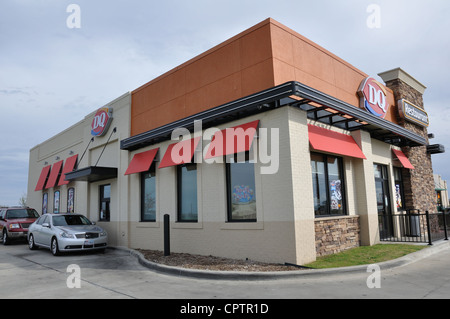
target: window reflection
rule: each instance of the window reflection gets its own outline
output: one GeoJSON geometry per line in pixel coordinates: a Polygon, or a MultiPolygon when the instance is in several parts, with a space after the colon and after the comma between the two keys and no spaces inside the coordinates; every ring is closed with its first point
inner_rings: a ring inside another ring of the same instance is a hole
{"type": "Polygon", "coordinates": [[[153,163],[149,171],[142,174],[141,187],[141,221],[156,221],[156,181],[155,166],[153,163]]]}
{"type": "Polygon", "coordinates": [[[255,184],[254,163],[248,160],[248,155],[247,159],[243,162],[232,161],[231,163],[227,163],[227,177],[228,199],[228,221],[256,221],[256,203],[255,184]]]}
{"type": "Polygon", "coordinates": [[[105,185],[101,185],[100,188],[100,213],[99,220],[104,221],[109,221],[110,219],[110,200],[111,186],[112,185],[109,184],[105,185]]]}
{"type": "Polygon", "coordinates": [[[401,168],[396,167],[394,168],[395,186],[395,198],[397,209],[398,210],[404,210],[405,208],[404,193],[404,189],[401,168]]]}
{"type": "Polygon", "coordinates": [[[314,206],[315,216],[328,215],[341,215],[345,214],[345,207],[344,189],[342,167],[342,158],[323,154],[311,153],[311,163],[313,186],[314,206]]]}
{"type": "Polygon", "coordinates": [[[198,219],[197,194],[197,169],[196,164],[188,164],[186,165],[181,165],[177,166],[178,192],[178,221],[185,221],[196,222],[198,219]]]}

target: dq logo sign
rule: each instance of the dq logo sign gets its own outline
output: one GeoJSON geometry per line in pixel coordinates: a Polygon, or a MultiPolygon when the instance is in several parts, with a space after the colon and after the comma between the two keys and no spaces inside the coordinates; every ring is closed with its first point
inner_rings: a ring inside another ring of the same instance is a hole
{"type": "Polygon", "coordinates": [[[100,136],[104,135],[107,131],[110,123],[112,119],[112,108],[104,107],[105,108],[100,108],[96,113],[92,122],[91,127],[91,135],[96,136],[100,136]]]}
{"type": "Polygon", "coordinates": [[[360,97],[360,105],[370,112],[372,114],[379,117],[384,118],[387,112],[389,105],[386,99],[386,90],[384,86],[373,78],[368,76],[361,84],[358,93],[360,97]]]}

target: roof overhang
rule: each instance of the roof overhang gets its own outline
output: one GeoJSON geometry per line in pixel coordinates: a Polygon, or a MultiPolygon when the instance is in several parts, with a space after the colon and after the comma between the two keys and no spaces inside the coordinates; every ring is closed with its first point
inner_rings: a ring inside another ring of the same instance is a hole
{"type": "Polygon", "coordinates": [[[291,81],[216,107],[168,124],[125,139],[121,141],[121,149],[130,151],[151,145],[163,141],[171,139],[172,131],[176,128],[183,127],[194,132],[194,121],[202,121],[202,128],[204,129],[245,117],[288,105],[297,107],[307,112],[308,118],[320,122],[350,131],[362,129],[369,132],[373,138],[398,146],[416,146],[427,145],[426,139],[396,124],[381,118],[376,117],[368,112],[296,81],[291,81]]]}
{"type": "Polygon", "coordinates": [[[295,82],[296,91],[295,95],[301,97],[302,101],[297,102],[300,108],[308,112],[308,117],[314,120],[345,129],[351,131],[361,129],[369,131],[373,138],[398,146],[415,146],[428,145],[425,138],[390,121],[377,117],[362,109],[354,106],[321,92],[300,83],[295,82]]]}
{"type": "Polygon", "coordinates": [[[440,144],[434,144],[432,145],[427,145],[427,153],[430,154],[438,154],[445,153],[445,149],[444,145],[440,144]]]}
{"type": "Polygon", "coordinates": [[[95,182],[104,180],[108,179],[117,178],[118,169],[113,167],[108,167],[88,166],[90,167],[81,168],[65,174],[65,181],[80,181],[95,182]]]}

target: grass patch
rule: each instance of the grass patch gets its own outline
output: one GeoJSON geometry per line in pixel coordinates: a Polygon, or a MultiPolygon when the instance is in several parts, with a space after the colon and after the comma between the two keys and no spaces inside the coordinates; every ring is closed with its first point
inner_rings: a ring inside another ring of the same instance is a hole
{"type": "Polygon", "coordinates": [[[422,249],[426,247],[421,245],[397,244],[379,244],[371,246],[362,246],[354,248],[335,254],[319,257],[318,257],[316,261],[303,266],[317,269],[328,268],[332,268],[352,266],[369,264],[373,264],[398,258],[408,254],[422,249]]]}

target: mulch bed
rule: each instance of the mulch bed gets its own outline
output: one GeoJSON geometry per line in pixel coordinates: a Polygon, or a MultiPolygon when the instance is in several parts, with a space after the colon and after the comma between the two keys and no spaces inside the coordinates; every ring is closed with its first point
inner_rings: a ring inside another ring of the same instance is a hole
{"type": "Polygon", "coordinates": [[[290,271],[303,269],[298,267],[289,265],[266,263],[249,260],[243,260],[209,256],[198,255],[183,253],[172,253],[168,256],[164,256],[163,251],[136,249],[139,252],[148,260],[152,262],[169,266],[179,267],[191,269],[195,269],[221,271],[246,271],[253,272],[258,271],[262,272],[275,271],[290,271]]]}

